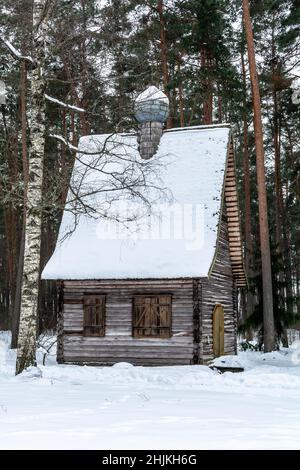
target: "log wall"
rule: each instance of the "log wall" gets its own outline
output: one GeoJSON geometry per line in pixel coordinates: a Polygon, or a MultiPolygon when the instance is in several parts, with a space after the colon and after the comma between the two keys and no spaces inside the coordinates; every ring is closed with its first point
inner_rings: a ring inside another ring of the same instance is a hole
{"type": "Polygon", "coordinates": [[[193,280],[133,280],[69,281],[63,281],[64,299],[60,316],[63,326],[63,337],[59,347],[62,362],[108,365],[123,361],[145,365],[163,365],[192,364],[195,352],[195,347],[193,339],[195,325],[193,295],[194,295],[193,280]],[[159,294],[163,293],[172,295],[172,337],[164,339],[156,338],[132,338],[132,300],[135,295],[146,294],[159,294]],[[106,337],[87,337],[82,335],[83,329],[83,295],[89,293],[106,295],[106,337]]]}

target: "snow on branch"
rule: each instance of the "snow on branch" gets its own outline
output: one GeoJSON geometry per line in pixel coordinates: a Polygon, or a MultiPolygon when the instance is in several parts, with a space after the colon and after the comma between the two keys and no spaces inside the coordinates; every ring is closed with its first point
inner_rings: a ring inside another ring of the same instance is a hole
{"type": "Polygon", "coordinates": [[[63,137],[59,135],[55,135],[51,134],[50,137],[54,138],[62,142],[68,148],[73,151],[79,152],[79,148],[73,145],[69,142],[63,137]]]}
{"type": "Polygon", "coordinates": [[[10,52],[16,59],[20,60],[24,60],[31,63],[33,66],[34,64],[34,60],[29,56],[23,56],[20,51],[15,48],[9,41],[0,36],[1,41],[3,42],[10,52]]]}
{"type": "Polygon", "coordinates": [[[67,104],[57,99],[46,94],[45,95],[46,100],[47,100],[65,108],[70,109],[77,112],[85,113],[86,111],[82,108],[77,107],[72,105],[67,104]]]}
{"type": "Polygon", "coordinates": [[[56,139],[64,144],[69,150],[74,151],[81,154],[89,155],[93,156],[93,155],[97,156],[101,155],[106,152],[106,146],[107,144],[110,139],[114,134],[110,134],[105,140],[103,144],[100,148],[93,152],[89,152],[82,149],[80,149],[72,144],[68,141],[62,136],[60,135],[50,134],[50,137],[56,139]]]}

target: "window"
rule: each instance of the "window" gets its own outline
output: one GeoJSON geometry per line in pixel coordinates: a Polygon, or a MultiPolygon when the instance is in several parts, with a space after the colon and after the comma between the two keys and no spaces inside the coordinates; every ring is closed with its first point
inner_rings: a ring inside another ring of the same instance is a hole
{"type": "Polygon", "coordinates": [[[105,295],[91,295],[87,294],[83,296],[84,319],[83,326],[83,330],[84,336],[105,336],[105,295]]]}
{"type": "Polygon", "coordinates": [[[137,296],[134,298],[133,311],[133,337],[171,337],[171,295],[162,295],[156,296],[152,296],[137,296]]]}

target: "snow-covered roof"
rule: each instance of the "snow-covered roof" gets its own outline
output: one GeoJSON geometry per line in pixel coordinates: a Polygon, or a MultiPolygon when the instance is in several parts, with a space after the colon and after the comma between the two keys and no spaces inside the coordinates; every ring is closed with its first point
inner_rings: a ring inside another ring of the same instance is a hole
{"type": "Polygon", "coordinates": [[[230,125],[215,126],[201,126],[173,129],[164,132],[156,155],[148,161],[143,161],[138,153],[136,136],[125,134],[91,136],[81,138],[79,147],[83,154],[78,154],[73,171],[67,205],[63,215],[56,249],[43,271],[42,279],[102,279],[206,277],[213,261],[217,239],[219,217],[230,132],[230,125]],[[132,173],[130,181],[137,181],[136,194],[128,193],[127,187],[119,189],[110,175],[117,175],[118,181],[128,170],[128,164],[132,173]],[[100,148],[107,153],[105,162],[99,155],[100,148]],[[146,182],[146,187],[141,182],[141,174],[146,182]],[[83,208],[83,201],[87,207],[85,215],[83,208]]]}

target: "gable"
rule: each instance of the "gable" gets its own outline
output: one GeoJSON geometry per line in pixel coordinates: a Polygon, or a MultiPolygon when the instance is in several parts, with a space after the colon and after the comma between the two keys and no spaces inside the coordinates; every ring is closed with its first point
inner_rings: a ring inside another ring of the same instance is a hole
{"type": "Polygon", "coordinates": [[[210,273],[212,273],[219,249],[220,231],[222,227],[222,218],[226,217],[226,238],[228,242],[230,259],[231,271],[236,283],[236,287],[245,287],[247,284],[243,260],[243,247],[241,233],[239,207],[235,163],[234,147],[232,137],[229,143],[223,192],[222,205],[223,205],[222,214],[220,218],[219,229],[216,252],[213,262],[210,268],[210,273]]]}
{"type": "MultiPolygon", "coordinates": [[[[91,218],[82,213],[76,216],[76,226],[74,230],[69,229],[74,225],[75,212],[74,201],[74,189],[69,193],[67,206],[63,216],[56,249],[42,273],[43,279],[106,279],[203,277],[208,275],[214,256],[217,240],[219,217],[222,201],[224,195],[223,186],[230,135],[230,126],[203,126],[169,130],[163,134],[157,154],[150,161],[151,168],[145,166],[147,177],[151,184],[145,191],[146,196],[152,200],[152,209],[150,214],[140,199],[126,201],[128,209],[133,210],[137,207],[142,215],[137,219],[122,225],[114,220],[102,218],[99,212],[104,205],[103,194],[97,193],[97,188],[101,187],[109,188],[109,182],[94,168],[96,149],[105,144],[108,150],[113,149],[109,165],[120,172],[122,163],[117,157],[130,155],[130,160],[141,165],[148,165],[141,161],[137,148],[136,136],[122,134],[85,137],[80,140],[80,149],[89,151],[90,155],[85,154],[79,155],[75,164],[72,177],[73,186],[81,180],[81,186],[78,190],[79,197],[95,208],[95,217],[91,218]],[[196,230],[186,233],[180,226],[186,216],[196,222],[196,230]],[[173,233],[169,237],[162,229],[165,222],[173,227],[173,233]],[[158,186],[164,189],[162,196],[157,190],[158,186]],[[88,193],[87,188],[94,194],[92,198],[88,193]],[[196,248],[191,245],[196,241],[196,248]],[[72,233],[66,238],[68,232],[72,233]]],[[[120,200],[124,202],[123,198],[124,194],[119,192],[116,203],[110,204],[110,214],[120,211],[120,200]]]]}
{"type": "Polygon", "coordinates": [[[241,287],[246,285],[246,279],[243,261],[243,251],[241,233],[239,211],[237,186],[235,165],[234,150],[233,143],[231,139],[229,150],[225,182],[225,201],[227,218],[230,256],[233,275],[236,281],[236,286],[241,287]]]}

